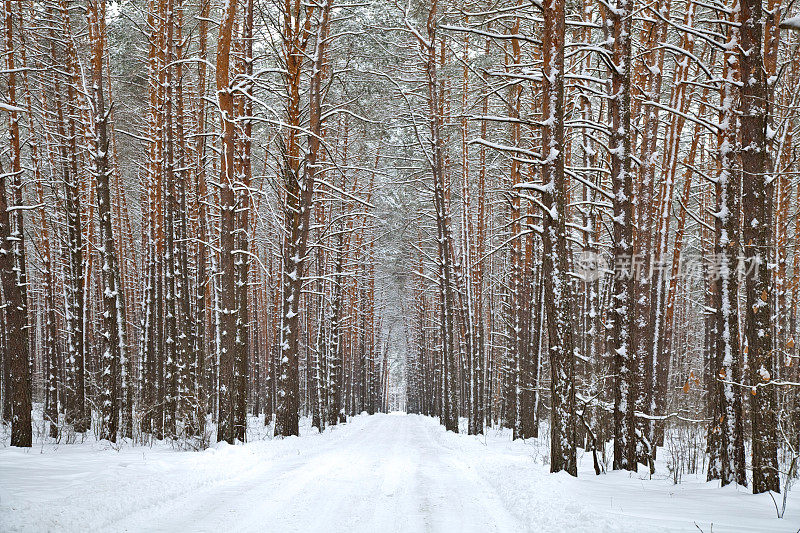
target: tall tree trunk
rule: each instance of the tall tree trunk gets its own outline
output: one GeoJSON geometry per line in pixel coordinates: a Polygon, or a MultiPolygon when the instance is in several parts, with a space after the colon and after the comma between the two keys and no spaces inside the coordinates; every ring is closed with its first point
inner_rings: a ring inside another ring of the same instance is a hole
{"type": "Polygon", "coordinates": [[[634,379],[636,372],[636,362],[631,343],[633,290],[632,250],[633,238],[633,184],[631,166],[631,89],[631,62],[632,0],[618,0],[616,6],[608,20],[613,26],[611,70],[612,92],[609,102],[612,122],[610,140],[612,193],[613,197],[613,238],[612,255],[614,262],[613,296],[609,313],[612,324],[609,346],[616,376],[614,391],[614,469],[636,470],[636,444],[634,412],[636,393],[634,379]]]}
{"type": "Polygon", "coordinates": [[[430,7],[427,20],[427,41],[419,39],[422,54],[425,59],[429,129],[431,149],[429,157],[430,170],[433,176],[434,188],[433,194],[438,248],[438,280],[440,300],[440,321],[442,354],[442,417],[445,428],[449,431],[458,432],[459,409],[455,338],[455,302],[454,287],[453,250],[448,201],[448,185],[445,172],[444,147],[442,136],[442,105],[437,73],[436,43],[437,1],[433,1],[430,7]]]}
{"type": "Polygon", "coordinates": [[[770,248],[772,241],[772,199],[773,184],[767,172],[767,128],[769,108],[769,97],[762,53],[763,6],[761,0],[741,0],[737,21],[740,25],[739,63],[741,86],[741,105],[740,132],[743,191],[742,203],[744,256],[749,268],[745,275],[745,291],[746,295],[744,348],[747,359],[751,389],[751,414],[753,457],[753,492],[779,491],[777,416],[777,399],[776,386],[769,384],[775,377],[772,329],[772,301],[773,285],[770,248]]]}
{"type": "Polygon", "coordinates": [[[209,235],[207,217],[208,197],[206,179],[207,156],[206,151],[206,105],[205,101],[207,68],[206,60],[208,55],[207,44],[208,18],[211,0],[202,0],[201,17],[198,24],[199,56],[197,79],[197,109],[195,149],[196,162],[195,185],[198,242],[197,247],[195,293],[195,314],[193,323],[195,344],[193,350],[192,369],[195,401],[195,419],[198,433],[202,432],[208,408],[208,392],[206,388],[207,349],[208,345],[206,332],[207,310],[206,295],[210,285],[207,274],[207,260],[209,235]]]}
{"type": "MultiPolygon", "coordinates": [[[[59,390],[58,383],[60,374],[57,335],[56,301],[49,224],[42,182],[43,180],[39,148],[40,138],[35,138],[33,128],[31,128],[30,158],[32,163],[40,221],[39,235],[41,254],[42,289],[44,293],[44,327],[42,343],[44,352],[44,367],[45,393],[44,420],[49,424],[49,436],[57,439],[59,431],[59,390]]],[[[33,100],[27,71],[22,73],[27,112],[29,117],[34,118],[33,100]]],[[[25,44],[25,33],[20,30],[22,65],[27,64],[25,44]]]]}
{"type": "Polygon", "coordinates": [[[110,112],[106,107],[104,84],[105,36],[105,4],[99,0],[88,0],[87,15],[91,48],[91,64],[92,86],[90,98],[93,115],[91,132],[93,173],[96,184],[98,207],[103,310],[102,327],[100,338],[102,382],[100,396],[101,407],[100,438],[116,442],[117,435],[121,382],[125,384],[126,342],[125,301],[119,277],[118,263],[112,227],[112,209],[110,191],[110,179],[111,171],[108,161],[109,148],[108,123],[110,112]]]}
{"type": "Polygon", "coordinates": [[[220,23],[216,62],[216,85],[222,125],[222,153],[220,161],[220,188],[219,257],[221,275],[218,318],[219,338],[218,345],[219,377],[218,427],[217,440],[233,444],[235,437],[234,432],[235,342],[237,314],[236,303],[236,279],[234,263],[234,244],[235,215],[234,171],[235,133],[233,92],[230,81],[230,50],[237,2],[228,2],[220,23]]]}
{"type": "MultiPolygon", "coordinates": [[[[66,264],[64,270],[64,287],[66,307],[67,348],[66,365],[65,401],[66,411],[65,422],[72,425],[79,434],[89,429],[90,417],[86,407],[85,387],[84,298],[83,274],[84,270],[82,211],[78,171],[77,131],[74,113],[69,113],[69,106],[74,105],[77,97],[73,81],[77,78],[71,53],[66,51],[66,60],[68,77],[65,96],[61,86],[61,76],[54,74],[53,92],[55,101],[56,123],[56,133],[61,140],[58,145],[59,168],[64,187],[64,208],[66,216],[66,264]]],[[[59,57],[55,28],[51,30],[49,35],[51,53],[54,59],[59,57]]],[[[67,10],[63,7],[60,11],[62,27],[68,32],[70,24],[67,10]]]]}
{"type": "Polygon", "coordinates": [[[278,376],[276,434],[283,436],[299,435],[300,386],[299,361],[301,336],[299,316],[304,275],[306,266],[309,229],[313,204],[314,176],[312,170],[301,164],[300,139],[302,68],[311,25],[309,9],[297,0],[286,0],[283,10],[283,50],[286,72],[284,77],[286,86],[288,127],[286,145],[281,171],[285,189],[283,257],[283,273],[281,303],[280,354],[277,367],[278,376]],[[301,25],[301,19],[305,10],[305,24],[301,25]]]}
{"type": "MultiPolygon", "coordinates": [[[[236,271],[237,301],[237,319],[235,364],[234,437],[243,442],[246,437],[247,415],[247,385],[250,341],[249,343],[249,270],[251,259],[249,253],[250,212],[253,202],[252,194],[250,189],[252,172],[251,161],[252,120],[246,119],[243,126],[237,186],[239,190],[237,204],[237,255],[234,262],[236,271]]],[[[253,0],[248,0],[245,8],[243,29],[244,51],[244,75],[246,80],[252,79],[253,71],[253,0]]],[[[252,86],[249,82],[245,85],[247,93],[239,95],[241,116],[248,117],[253,115],[252,94],[252,86]]]]}
{"type": "MultiPolygon", "coordinates": [[[[741,175],[736,168],[737,120],[737,86],[739,82],[735,77],[735,56],[726,54],[723,67],[724,77],[721,98],[723,103],[720,121],[720,172],[715,185],[717,197],[715,217],[715,256],[713,260],[715,283],[715,338],[711,342],[712,356],[715,360],[717,402],[714,423],[720,429],[713,442],[717,444],[720,469],[719,475],[722,486],[732,483],[747,485],[747,477],[745,468],[742,399],[740,386],[742,374],[739,351],[738,283],[736,265],[740,251],[739,235],[741,175]]],[[[730,29],[729,50],[735,50],[739,31],[733,25],[730,29]]]]}
{"type": "Polygon", "coordinates": [[[572,300],[569,273],[569,256],[567,222],[567,188],[565,172],[564,95],[565,8],[563,0],[545,0],[543,7],[545,26],[543,38],[543,76],[542,114],[544,118],[542,134],[542,164],[543,244],[543,270],[545,274],[545,292],[549,295],[545,302],[547,318],[551,375],[551,472],[565,471],[577,477],[577,465],[575,435],[575,393],[574,376],[575,366],[574,353],[572,300]]]}
{"type": "Polygon", "coordinates": [[[7,74],[7,99],[9,119],[9,141],[11,166],[8,173],[0,168],[0,270],[5,318],[4,360],[9,363],[11,410],[11,446],[28,447],[32,446],[31,395],[31,377],[29,345],[25,266],[25,247],[23,226],[21,178],[22,173],[19,122],[21,109],[16,104],[16,80],[14,50],[14,3],[10,0],[5,0],[4,5],[5,66],[7,74]]]}

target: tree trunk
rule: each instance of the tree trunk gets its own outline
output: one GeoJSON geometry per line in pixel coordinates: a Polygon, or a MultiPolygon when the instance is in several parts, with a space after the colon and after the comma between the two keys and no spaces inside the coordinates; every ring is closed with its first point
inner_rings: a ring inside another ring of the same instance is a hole
{"type": "Polygon", "coordinates": [[[770,104],[762,54],[762,33],[763,9],[761,0],[741,0],[738,15],[740,26],[739,64],[741,85],[741,105],[740,132],[743,191],[742,205],[744,254],[748,272],[745,273],[746,302],[744,328],[745,337],[744,348],[748,366],[751,389],[751,414],[753,457],[753,492],[779,491],[777,416],[777,400],[776,387],[769,384],[775,377],[772,329],[772,301],[773,285],[770,247],[772,243],[772,199],[773,184],[767,172],[767,124],[770,104]]]}
{"type": "Polygon", "coordinates": [[[572,322],[573,318],[571,288],[569,277],[569,256],[567,222],[567,188],[565,172],[564,97],[565,6],[562,0],[546,0],[543,4],[545,27],[543,39],[543,80],[542,113],[545,125],[542,131],[542,203],[544,207],[542,228],[543,256],[542,268],[545,273],[545,292],[549,295],[544,302],[547,315],[551,377],[551,472],[565,471],[577,477],[577,464],[575,438],[575,396],[574,373],[575,367],[572,322]]]}
{"type": "Polygon", "coordinates": [[[609,21],[613,25],[612,64],[612,96],[609,102],[612,118],[610,141],[612,194],[613,198],[613,240],[612,255],[614,262],[613,296],[609,313],[612,324],[609,346],[616,376],[614,391],[614,469],[637,470],[634,410],[636,394],[634,379],[636,372],[636,363],[631,343],[633,288],[632,252],[633,234],[633,184],[631,168],[631,146],[630,133],[631,111],[630,105],[631,63],[632,0],[618,0],[615,10],[610,13],[609,21]]]}
{"type": "Polygon", "coordinates": [[[230,53],[233,28],[236,11],[236,2],[228,2],[220,24],[216,61],[216,85],[222,125],[222,153],[220,161],[220,184],[219,199],[220,203],[219,266],[221,274],[218,318],[219,336],[218,346],[219,376],[218,426],[217,441],[225,441],[233,445],[235,437],[234,433],[235,343],[237,313],[236,304],[236,278],[234,265],[235,223],[234,162],[235,140],[234,103],[229,71],[230,53]]]}
{"type": "Polygon", "coordinates": [[[9,174],[0,168],[0,276],[2,280],[3,301],[5,317],[4,361],[8,361],[9,369],[11,408],[11,446],[32,447],[31,396],[31,374],[30,363],[25,268],[25,249],[22,210],[13,208],[22,208],[21,179],[22,174],[19,123],[20,113],[16,104],[16,80],[13,42],[14,38],[13,1],[6,0],[4,4],[5,39],[5,66],[7,74],[7,100],[9,107],[9,133],[11,166],[9,174]]]}

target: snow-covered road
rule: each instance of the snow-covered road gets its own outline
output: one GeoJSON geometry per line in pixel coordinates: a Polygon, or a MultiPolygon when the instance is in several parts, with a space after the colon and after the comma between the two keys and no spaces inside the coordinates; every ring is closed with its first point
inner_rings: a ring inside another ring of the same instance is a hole
{"type": "Polygon", "coordinates": [[[238,531],[352,531],[375,532],[406,531],[519,531],[525,528],[503,508],[497,494],[477,477],[454,453],[439,442],[437,427],[421,421],[418,417],[380,416],[372,418],[344,439],[309,452],[286,457],[267,466],[253,465],[253,470],[235,479],[184,495],[156,508],[145,509],[110,525],[111,530],[135,530],[146,525],[169,531],[224,531],[232,528],[238,531]]]}
{"type": "Polygon", "coordinates": [[[486,438],[446,433],[434,419],[408,415],[360,416],[321,435],[308,431],[303,437],[278,440],[255,440],[243,446],[218,445],[203,452],[177,452],[167,447],[125,447],[116,451],[100,443],[23,450],[0,448],[0,531],[156,531],[383,532],[650,531],[697,531],[695,523],[705,531],[741,531],[796,531],[800,499],[792,497],[786,520],[777,520],[768,495],[752,496],[745,489],[719,488],[692,480],[676,487],[665,479],[644,481],[619,472],[597,477],[585,469],[577,480],[564,474],[550,475],[542,459],[546,454],[546,443],[508,442],[507,435],[491,430],[486,438]]]}

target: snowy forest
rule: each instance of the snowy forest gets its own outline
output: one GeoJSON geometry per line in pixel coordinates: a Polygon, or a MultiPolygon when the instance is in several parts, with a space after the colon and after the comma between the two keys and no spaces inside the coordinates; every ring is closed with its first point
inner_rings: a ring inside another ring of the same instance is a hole
{"type": "Polygon", "coordinates": [[[0,395],[0,531],[115,531],[598,531],[798,531],[800,516],[800,394],[800,45],[799,0],[2,0],[2,60],[0,82],[0,395]],[[240,501],[218,491],[250,491],[240,501]]]}

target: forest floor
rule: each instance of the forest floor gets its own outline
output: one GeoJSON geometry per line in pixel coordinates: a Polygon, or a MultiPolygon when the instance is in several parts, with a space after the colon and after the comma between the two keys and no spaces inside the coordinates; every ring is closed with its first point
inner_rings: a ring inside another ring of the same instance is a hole
{"type": "Polygon", "coordinates": [[[43,444],[28,450],[0,446],[0,531],[133,531],[408,532],[514,532],[521,531],[564,532],[646,531],[729,532],[797,532],[800,527],[800,490],[790,493],[785,519],[778,520],[772,500],[767,494],[753,496],[745,489],[702,482],[700,477],[684,475],[680,484],[673,484],[664,464],[656,465],[661,473],[651,479],[643,469],[637,474],[615,472],[595,477],[590,454],[583,454],[578,480],[565,474],[548,474],[546,439],[511,442],[506,431],[491,430],[479,437],[446,433],[435,419],[414,415],[386,414],[354,417],[349,423],[317,434],[307,426],[300,438],[254,440],[242,446],[219,444],[201,452],[177,451],[169,445],[115,447],[94,441],[71,445],[43,444]]]}

